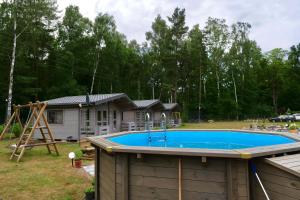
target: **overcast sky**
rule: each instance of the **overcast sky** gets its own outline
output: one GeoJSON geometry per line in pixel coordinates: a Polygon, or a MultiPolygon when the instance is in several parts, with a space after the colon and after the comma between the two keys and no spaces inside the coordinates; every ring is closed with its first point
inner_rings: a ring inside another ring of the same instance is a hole
{"type": "Polygon", "coordinates": [[[57,0],[60,10],[64,10],[70,4],[76,5],[80,7],[80,12],[85,16],[93,20],[98,12],[107,13],[115,17],[118,30],[126,35],[128,40],[135,39],[141,44],[145,39],[145,32],[151,30],[151,25],[155,17],[159,14],[164,18],[171,15],[175,7],[186,8],[186,20],[187,24],[190,28],[197,23],[203,28],[207,19],[209,16],[226,19],[227,23],[231,24],[238,21],[249,22],[252,26],[250,37],[256,41],[263,51],[267,51],[276,48],[282,48],[287,49],[292,45],[300,43],[300,0],[180,0],[90,0],[57,0]]]}

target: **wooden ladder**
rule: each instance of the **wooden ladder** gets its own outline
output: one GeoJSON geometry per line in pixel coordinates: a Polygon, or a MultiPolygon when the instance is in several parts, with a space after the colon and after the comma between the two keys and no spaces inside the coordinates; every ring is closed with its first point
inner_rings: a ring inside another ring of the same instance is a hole
{"type": "Polygon", "coordinates": [[[36,103],[29,103],[29,104],[31,111],[31,115],[28,121],[25,125],[22,132],[19,140],[10,158],[11,160],[16,158],[18,163],[21,159],[26,149],[26,148],[30,147],[41,146],[46,146],[49,154],[54,153],[54,152],[58,155],[60,154],[59,153],[51,130],[47,121],[47,119],[44,114],[45,109],[47,105],[47,103],[41,102],[43,103],[38,102],[36,103]],[[35,132],[35,130],[39,130],[42,136],[42,143],[32,143],[32,138],[35,132]]]}

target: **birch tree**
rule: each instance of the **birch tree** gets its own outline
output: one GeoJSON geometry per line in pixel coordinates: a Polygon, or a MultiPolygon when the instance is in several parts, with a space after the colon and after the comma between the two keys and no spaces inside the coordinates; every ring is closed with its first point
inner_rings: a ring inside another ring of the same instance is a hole
{"type": "Polygon", "coordinates": [[[225,53],[227,50],[229,42],[228,41],[229,32],[228,30],[228,26],[226,23],[225,19],[221,19],[213,18],[209,17],[205,27],[204,30],[204,41],[207,49],[209,60],[210,58],[212,68],[213,68],[215,76],[217,91],[217,96],[219,100],[221,96],[221,87],[222,73],[224,69],[224,59],[225,53]]]}
{"type": "Polygon", "coordinates": [[[7,120],[11,117],[13,92],[14,75],[15,63],[16,57],[17,39],[17,14],[16,9],[17,11],[17,5],[16,0],[15,0],[12,2],[13,7],[11,10],[11,16],[13,20],[13,41],[12,50],[11,61],[9,77],[9,84],[7,102],[7,111],[6,118],[7,120]]]}

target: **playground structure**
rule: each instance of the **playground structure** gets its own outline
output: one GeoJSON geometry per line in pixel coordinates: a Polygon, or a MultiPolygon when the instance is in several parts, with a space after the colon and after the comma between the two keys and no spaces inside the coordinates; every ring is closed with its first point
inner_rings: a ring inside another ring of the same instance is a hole
{"type": "Polygon", "coordinates": [[[0,136],[0,141],[12,126],[15,122],[19,123],[21,128],[21,134],[19,139],[11,155],[10,159],[16,159],[18,163],[24,154],[27,148],[31,148],[37,146],[46,146],[49,154],[54,153],[59,154],[53,134],[50,128],[46,117],[44,113],[47,106],[47,102],[38,102],[38,101],[34,103],[30,102],[24,105],[14,105],[13,107],[14,111],[12,115],[6,124],[0,136]],[[30,109],[29,110],[28,116],[26,121],[23,126],[20,117],[20,111],[24,108],[30,109]],[[42,139],[38,141],[34,141],[33,138],[34,134],[38,132],[42,135],[42,139]]]}

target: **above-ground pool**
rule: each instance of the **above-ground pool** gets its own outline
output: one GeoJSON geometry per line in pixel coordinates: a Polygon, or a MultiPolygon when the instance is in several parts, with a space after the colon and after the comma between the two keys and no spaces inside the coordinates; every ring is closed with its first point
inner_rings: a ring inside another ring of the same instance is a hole
{"type": "Polygon", "coordinates": [[[272,200],[281,200],[288,196],[292,199],[299,199],[299,190],[295,186],[299,185],[299,179],[266,164],[263,158],[284,156],[289,153],[294,154],[300,152],[300,136],[295,134],[280,133],[255,132],[240,130],[169,130],[165,132],[161,131],[141,132],[124,132],[89,138],[95,149],[95,195],[97,200],[138,200],[142,199],[153,200],[233,200],[266,199],[259,184],[255,179],[256,175],[252,171],[256,168],[259,174],[263,172],[268,172],[267,177],[263,177],[263,181],[272,200]],[[286,184],[275,184],[281,182],[283,176],[286,184]],[[269,183],[266,181],[268,177],[273,181],[269,183]],[[282,185],[287,185],[283,189],[282,185]],[[252,168],[253,164],[257,166],[252,168]]]}
{"type": "Polygon", "coordinates": [[[235,131],[202,131],[196,130],[194,131],[166,131],[146,132],[131,134],[123,135],[109,138],[110,141],[120,144],[130,146],[138,146],[176,148],[194,148],[217,149],[239,149],[274,145],[291,143],[295,143],[296,141],[290,138],[284,137],[286,136],[267,134],[251,133],[235,131]]]}

